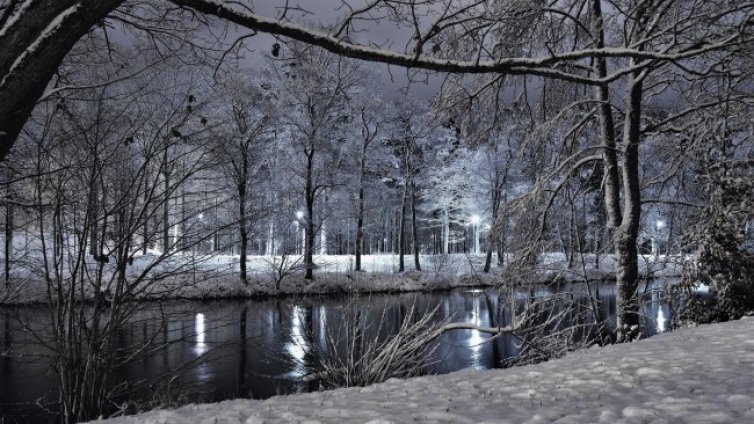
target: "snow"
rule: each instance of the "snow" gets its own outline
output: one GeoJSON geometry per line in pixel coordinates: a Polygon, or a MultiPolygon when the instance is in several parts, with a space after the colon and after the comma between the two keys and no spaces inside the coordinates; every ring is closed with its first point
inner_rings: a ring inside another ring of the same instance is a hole
{"type": "Polygon", "coordinates": [[[678,330],[628,344],[610,346],[571,353],[564,358],[532,366],[487,371],[467,370],[444,375],[395,380],[364,388],[352,388],[270,398],[264,401],[236,400],[212,404],[190,405],[178,409],[153,411],[134,416],[95,421],[102,424],[235,423],[255,424],[290,423],[367,423],[371,424],[424,423],[486,423],[490,424],[587,423],[631,424],[636,423],[733,423],[754,422],[754,321],[749,317],[738,321],[678,330]]]}
{"type": "MultiPolygon", "coordinates": [[[[398,255],[391,254],[362,255],[362,272],[354,271],[355,259],[354,255],[315,255],[315,281],[304,280],[303,258],[299,256],[248,256],[247,267],[250,284],[247,288],[239,281],[239,255],[177,253],[153,269],[145,282],[150,287],[138,297],[144,299],[210,299],[262,296],[282,294],[312,294],[346,292],[398,292],[443,290],[459,287],[479,287],[496,285],[505,280],[505,269],[498,266],[494,257],[492,272],[488,274],[482,272],[485,254],[421,255],[422,272],[414,271],[412,255],[405,256],[406,272],[398,272],[398,255]],[[286,273],[279,287],[275,287],[276,271],[281,260],[286,260],[286,273]]],[[[42,250],[37,237],[30,233],[18,233],[13,240],[14,261],[12,266],[10,290],[0,283],[0,304],[19,304],[46,303],[47,292],[41,268],[42,250]]],[[[570,281],[588,278],[594,281],[610,278],[614,271],[614,261],[611,255],[603,255],[596,269],[594,255],[584,255],[584,266],[577,260],[569,270],[565,254],[548,252],[544,254],[536,267],[517,276],[516,282],[531,284],[542,283],[557,278],[570,281]]],[[[668,278],[679,277],[685,262],[688,268],[689,258],[677,256],[657,256],[648,255],[639,257],[641,275],[668,278]]],[[[138,252],[128,270],[129,278],[134,279],[150,267],[161,252],[149,251],[144,255],[138,252]]],[[[104,265],[106,281],[116,266],[112,260],[104,265]]],[[[87,267],[95,269],[97,264],[91,256],[87,256],[87,267]]],[[[93,286],[86,284],[87,298],[93,296],[93,286]]],[[[71,239],[68,244],[75,247],[75,240],[71,239]]]]}
{"type": "MultiPolygon", "coordinates": [[[[237,255],[201,255],[179,254],[162,263],[152,274],[155,279],[180,269],[180,273],[155,281],[148,280],[149,289],[138,297],[149,299],[215,299],[219,298],[264,296],[280,294],[312,294],[342,292],[397,292],[439,290],[461,287],[493,285],[500,275],[499,271],[489,274],[483,274],[484,255],[425,255],[421,257],[423,272],[413,270],[413,257],[406,256],[406,272],[398,273],[398,256],[392,254],[362,255],[362,272],[353,271],[355,260],[353,255],[315,255],[314,262],[316,267],[314,281],[304,280],[303,258],[296,256],[289,256],[285,258],[291,269],[283,279],[279,289],[275,287],[275,267],[283,259],[279,256],[249,256],[247,260],[247,272],[251,283],[247,288],[239,281],[239,259],[237,255]]],[[[15,263],[12,270],[11,291],[6,293],[4,285],[0,285],[0,303],[15,304],[45,303],[47,290],[40,275],[41,253],[27,247],[22,261],[15,263]]],[[[148,252],[147,255],[137,255],[127,273],[133,277],[147,269],[160,252],[148,252]]],[[[23,237],[13,238],[17,253],[21,252],[23,237]]],[[[106,275],[115,267],[112,261],[106,265],[106,275]]],[[[97,265],[92,258],[88,257],[89,266],[93,268],[97,265]]]]}

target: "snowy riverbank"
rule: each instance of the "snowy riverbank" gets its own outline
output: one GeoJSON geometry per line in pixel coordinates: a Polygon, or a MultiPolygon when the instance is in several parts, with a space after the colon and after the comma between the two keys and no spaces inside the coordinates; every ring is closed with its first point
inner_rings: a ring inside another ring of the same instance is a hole
{"type": "Polygon", "coordinates": [[[739,423],[754,422],[754,317],[738,321],[686,329],[660,335],[631,344],[610,346],[571,353],[564,358],[532,366],[483,371],[467,370],[445,375],[396,380],[365,388],[355,388],[270,398],[264,401],[236,400],[213,404],[189,405],[176,410],[151,411],[137,416],[116,418],[97,422],[111,424],[243,423],[247,424],[276,423],[367,423],[376,424],[421,423],[557,423],[561,424],[574,423],[739,423]]]}
{"type": "MultiPolygon", "coordinates": [[[[237,256],[221,255],[199,256],[177,255],[157,266],[145,281],[144,290],[136,298],[153,300],[172,299],[222,299],[279,295],[354,292],[398,292],[444,290],[460,287],[479,287],[495,285],[508,278],[501,267],[494,265],[491,273],[483,273],[485,255],[481,254],[473,255],[458,254],[421,256],[422,272],[415,271],[412,256],[405,256],[407,272],[398,272],[398,256],[393,254],[363,255],[361,272],[354,271],[354,257],[350,255],[323,255],[315,257],[315,277],[314,281],[304,280],[301,257],[250,256],[247,263],[250,285],[244,286],[239,280],[239,262],[237,256]]],[[[597,280],[609,278],[613,270],[612,256],[602,256],[598,267],[594,265],[594,257],[587,257],[584,263],[569,267],[563,254],[547,254],[539,265],[529,272],[518,275],[519,282],[542,283],[558,279],[562,281],[590,279],[597,280]]],[[[39,270],[33,266],[34,260],[28,260],[29,267],[16,266],[9,290],[0,284],[0,304],[23,304],[46,303],[47,290],[39,270]]],[[[644,276],[675,277],[681,274],[680,258],[647,256],[640,259],[640,271],[644,276]]],[[[155,256],[149,254],[135,257],[127,272],[135,277],[151,266],[155,256]]],[[[91,298],[94,288],[85,284],[86,297],[91,298]]],[[[106,264],[105,275],[109,273],[115,264],[106,264]]]]}

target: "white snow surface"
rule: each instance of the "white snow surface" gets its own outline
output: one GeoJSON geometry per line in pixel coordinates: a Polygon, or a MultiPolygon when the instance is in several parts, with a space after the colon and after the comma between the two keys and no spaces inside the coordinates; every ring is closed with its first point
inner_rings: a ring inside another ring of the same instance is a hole
{"type": "MultiPolygon", "coordinates": [[[[309,294],[343,292],[400,292],[442,290],[460,287],[493,286],[506,278],[504,268],[494,265],[491,274],[483,273],[485,254],[421,255],[422,272],[414,271],[413,256],[405,256],[407,272],[398,272],[398,256],[393,254],[363,255],[362,260],[363,273],[354,271],[354,255],[318,255],[314,257],[316,269],[314,282],[304,279],[303,259],[299,256],[249,256],[247,262],[250,285],[246,288],[239,280],[239,257],[229,255],[203,255],[177,254],[155,268],[144,283],[145,290],[138,295],[139,299],[210,299],[287,294],[309,294]],[[283,260],[287,261],[290,270],[277,288],[274,282],[277,265],[283,260]]],[[[18,257],[12,268],[10,290],[0,283],[0,304],[26,304],[47,302],[47,290],[41,270],[41,253],[37,247],[24,245],[24,238],[18,237],[13,240],[18,257]]],[[[548,253],[542,257],[542,262],[538,267],[520,275],[520,281],[530,284],[547,282],[556,277],[566,280],[579,280],[587,277],[594,280],[607,278],[614,274],[614,261],[611,255],[601,257],[599,269],[593,266],[594,256],[585,257],[586,265],[568,268],[565,256],[561,253],[548,253]]],[[[640,271],[643,276],[674,277],[681,275],[684,258],[673,256],[640,256],[640,271]]],[[[134,277],[150,266],[159,252],[149,252],[145,255],[136,255],[128,270],[129,276],[134,277]]],[[[105,275],[109,276],[115,265],[113,260],[105,266],[105,275]]],[[[93,285],[86,285],[86,297],[93,297],[93,285]]],[[[92,271],[97,266],[93,258],[88,256],[88,265],[92,271]]]]}
{"type": "Polygon", "coordinates": [[[564,358],[532,366],[486,371],[466,370],[445,375],[395,380],[365,388],[353,388],[277,397],[263,401],[235,400],[212,404],[190,405],[174,410],[159,410],[132,416],[96,421],[109,424],[240,423],[251,424],[274,423],[358,423],[381,424],[416,423],[525,423],[529,424],[624,423],[754,423],[754,319],[746,318],[739,321],[684,329],[628,344],[610,346],[571,353],[564,358]]]}
{"type": "MultiPolygon", "coordinates": [[[[288,294],[312,294],[342,292],[398,292],[444,290],[459,287],[492,286],[509,280],[505,267],[497,266],[497,258],[493,258],[491,274],[482,273],[486,254],[473,254],[421,255],[422,272],[414,270],[413,255],[405,256],[406,272],[398,272],[399,255],[386,253],[362,255],[362,272],[354,271],[356,258],[352,255],[314,255],[315,281],[304,280],[303,258],[299,255],[279,256],[247,256],[247,272],[250,282],[248,288],[239,280],[240,260],[238,255],[177,253],[154,267],[154,262],[163,252],[150,250],[144,254],[140,251],[134,252],[133,261],[127,268],[128,277],[131,282],[150,268],[139,289],[138,299],[211,299],[288,294]],[[279,278],[281,283],[276,287],[275,282],[279,278]],[[284,269],[284,278],[279,277],[284,269]]],[[[0,284],[0,304],[20,304],[43,303],[48,302],[43,263],[43,250],[38,235],[31,233],[19,233],[13,240],[13,259],[10,277],[10,285],[0,284]]],[[[584,279],[601,280],[614,276],[614,260],[611,254],[601,256],[597,267],[595,255],[585,254],[569,266],[567,258],[563,253],[549,252],[540,256],[540,263],[531,269],[516,271],[517,283],[536,284],[554,280],[580,281],[584,279]]],[[[661,256],[643,255],[639,259],[639,270],[642,275],[666,278],[682,276],[684,267],[694,266],[694,258],[679,255],[661,256]]],[[[104,280],[100,289],[107,292],[115,267],[115,258],[103,265],[104,280]]],[[[97,284],[87,283],[82,300],[93,298],[97,284]]],[[[95,275],[98,265],[92,256],[86,255],[89,275],[95,275]]],[[[77,242],[72,236],[68,241],[72,255],[77,242]]],[[[63,263],[63,275],[67,278],[68,262],[63,263]]],[[[4,244],[4,237],[0,234],[0,244],[4,244]]],[[[49,258],[53,253],[48,245],[49,258]]],[[[0,261],[5,259],[0,251],[0,261]]]]}

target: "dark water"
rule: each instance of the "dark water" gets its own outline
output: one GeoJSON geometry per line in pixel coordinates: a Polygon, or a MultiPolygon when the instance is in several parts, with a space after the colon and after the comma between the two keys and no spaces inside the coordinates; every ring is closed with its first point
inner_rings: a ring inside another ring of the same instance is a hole
{"type": "MultiPolygon", "coordinates": [[[[274,395],[318,389],[313,383],[305,383],[302,378],[316,346],[325,346],[328,334],[338,334],[355,313],[374,330],[387,334],[396,332],[406,314],[435,310],[435,320],[450,319],[486,326],[509,325],[511,308],[521,309],[527,298],[549,296],[557,292],[586,302],[586,288],[581,285],[566,285],[557,288],[541,286],[520,289],[501,297],[496,290],[457,290],[446,292],[365,295],[356,297],[314,297],[259,300],[175,301],[143,304],[120,337],[120,345],[126,349],[152,337],[164,347],[143,355],[117,372],[114,382],[128,381],[141,383],[129,397],[139,399],[146,405],[165,401],[212,401],[240,397],[263,399],[274,395]],[[169,386],[163,383],[177,374],[169,386]]],[[[50,367],[49,353],[40,345],[38,338],[49,334],[47,308],[36,306],[23,307],[0,307],[0,422],[54,422],[55,376],[50,367]]],[[[515,357],[521,349],[520,341],[512,336],[504,336],[488,343],[489,335],[471,330],[462,330],[444,334],[434,355],[435,362],[429,372],[444,373],[470,367],[481,369],[498,367],[507,358],[515,357]]],[[[642,333],[651,335],[668,328],[671,311],[662,290],[663,282],[651,284],[642,307],[642,333]]],[[[615,290],[613,285],[603,284],[591,289],[599,291],[601,315],[614,323],[615,290]]]]}

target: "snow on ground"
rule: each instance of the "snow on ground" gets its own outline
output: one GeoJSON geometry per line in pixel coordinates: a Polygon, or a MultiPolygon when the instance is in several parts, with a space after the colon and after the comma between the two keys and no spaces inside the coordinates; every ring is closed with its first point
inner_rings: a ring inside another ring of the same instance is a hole
{"type": "MultiPolygon", "coordinates": [[[[441,290],[459,287],[495,285],[508,278],[504,268],[497,265],[496,256],[493,261],[493,273],[483,274],[485,254],[420,255],[422,272],[414,270],[413,256],[405,255],[406,272],[398,272],[398,255],[392,254],[362,255],[362,272],[354,271],[355,259],[354,255],[315,255],[314,260],[316,268],[314,282],[303,278],[303,260],[301,256],[248,256],[247,267],[250,284],[244,287],[239,278],[239,257],[235,255],[178,253],[166,259],[152,270],[142,286],[147,288],[138,298],[149,299],[209,299],[287,294],[306,294],[344,292],[395,292],[441,290]]],[[[44,283],[41,250],[34,238],[16,237],[14,241],[15,261],[12,266],[10,286],[0,285],[0,304],[18,304],[43,303],[47,301],[47,288],[44,283]]],[[[558,277],[565,280],[602,279],[609,277],[614,269],[614,262],[611,255],[602,255],[598,264],[593,254],[575,258],[569,266],[566,256],[561,253],[544,253],[540,259],[540,263],[527,272],[517,272],[515,283],[543,283],[558,277]]],[[[640,257],[640,271],[643,275],[660,277],[681,275],[683,263],[688,259],[677,256],[648,256],[640,257]]],[[[153,264],[161,252],[149,251],[145,254],[137,253],[127,269],[130,279],[135,279],[153,264]]],[[[99,290],[107,291],[107,280],[115,268],[114,259],[105,264],[98,264],[92,256],[87,256],[87,267],[92,270],[101,265],[104,269],[105,281],[99,290]]],[[[96,288],[92,285],[86,285],[86,297],[91,299],[96,288]]]]}
{"type": "Polygon", "coordinates": [[[564,358],[532,366],[486,371],[466,370],[445,375],[395,380],[365,388],[353,388],[270,398],[264,401],[236,400],[213,404],[189,405],[176,410],[154,411],[135,416],[96,421],[103,424],[185,424],[360,423],[380,424],[417,423],[491,423],[501,424],[524,423],[608,423],[613,424],[654,423],[754,423],[754,319],[749,317],[738,321],[678,330],[649,338],[632,344],[616,345],[571,353],[564,358]]]}
{"type": "MultiPolygon", "coordinates": [[[[414,271],[413,257],[405,256],[407,272],[398,272],[398,256],[391,254],[362,256],[362,272],[354,272],[354,255],[318,255],[314,257],[315,268],[313,281],[304,279],[303,261],[297,256],[249,256],[247,263],[249,286],[244,286],[239,279],[239,256],[221,255],[175,255],[158,266],[144,284],[150,286],[138,298],[149,299],[209,299],[287,294],[309,294],[343,292],[397,292],[448,289],[461,286],[491,286],[500,275],[500,270],[495,267],[495,272],[487,275],[481,273],[484,262],[484,255],[422,255],[422,272],[414,271]]],[[[26,265],[16,264],[9,291],[0,283],[0,304],[46,303],[47,292],[38,263],[27,257],[26,265]]],[[[153,252],[135,257],[127,272],[134,278],[150,265],[156,256],[153,252]]],[[[104,265],[106,277],[115,264],[111,262],[104,265]]],[[[93,259],[88,258],[91,270],[98,266],[93,259]]],[[[88,296],[92,296],[93,288],[87,284],[88,296]]]]}

